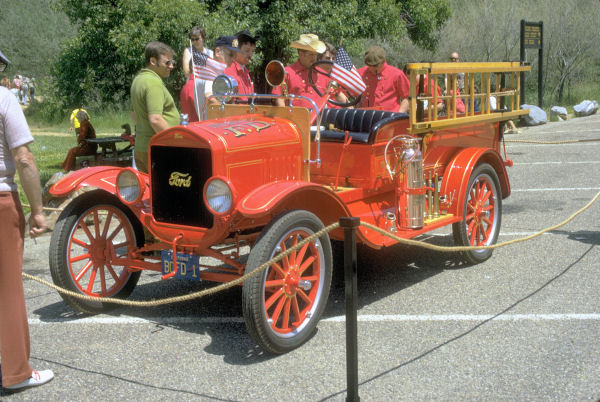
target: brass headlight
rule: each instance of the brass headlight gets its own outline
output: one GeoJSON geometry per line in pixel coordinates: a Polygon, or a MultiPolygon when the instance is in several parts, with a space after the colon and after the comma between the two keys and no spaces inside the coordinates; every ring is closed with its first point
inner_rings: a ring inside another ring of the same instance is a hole
{"type": "Polygon", "coordinates": [[[233,208],[233,192],[228,183],[220,178],[213,178],[208,181],[205,186],[205,190],[204,194],[207,207],[214,213],[219,215],[227,213],[233,208]]]}
{"type": "Polygon", "coordinates": [[[118,196],[124,203],[131,204],[138,202],[142,198],[145,188],[145,183],[137,172],[131,168],[128,168],[121,171],[118,175],[116,181],[117,190],[118,196]]]}

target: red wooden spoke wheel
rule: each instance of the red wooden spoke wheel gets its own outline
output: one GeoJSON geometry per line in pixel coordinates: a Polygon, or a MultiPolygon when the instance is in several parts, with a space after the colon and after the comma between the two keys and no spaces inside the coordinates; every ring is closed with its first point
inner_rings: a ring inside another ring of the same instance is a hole
{"type": "MultiPolygon", "coordinates": [[[[245,320],[249,331],[255,341],[265,350],[274,353],[284,353],[297,347],[309,339],[312,335],[325,307],[330,287],[332,268],[331,246],[328,235],[323,235],[285,257],[280,261],[269,266],[264,272],[245,281],[243,289],[243,308],[245,320]]],[[[265,229],[261,237],[252,250],[248,260],[246,271],[250,272],[281,252],[286,251],[322,228],[322,224],[315,215],[306,211],[292,211],[280,217],[265,229]]]]}
{"type": "MultiPolygon", "coordinates": [[[[463,221],[453,224],[453,231],[455,244],[463,246],[488,246],[496,243],[501,225],[501,209],[502,198],[499,192],[499,180],[493,168],[487,164],[480,164],[472,172],[464,202],[463,215],[463,221]]],[[[484,261],[490,257],[492,253],[491,248],[482,250],[466,251],[461,253],[464,259],[469,263],[475,264],[484,261]]]]}
{"type": "MultiPolygon", "coordinates": [[[[140,272],[129,271],[119,259],[124,258],[137,246],[139,242],[143,243],[143,230],[134,215],[113,196],[97,193],[94,197],[86,193],[69,204],[58,220],[52,236],[50,252],[50,268],[55,284],[80,293],[95,297],[113,297],[123,298],[128,296],[136,285],[140,272]]],[[[60,294],[70,305],[81,311],[95,313],[110,309],[114,305],[85,301],[60,294]]]]}

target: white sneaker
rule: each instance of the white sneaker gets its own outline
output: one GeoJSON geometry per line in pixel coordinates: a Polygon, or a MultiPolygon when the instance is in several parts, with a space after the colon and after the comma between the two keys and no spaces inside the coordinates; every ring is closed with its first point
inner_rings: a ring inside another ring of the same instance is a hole
{"type": "Polygon", "coordinates": [[[33,370],[31,377],[17,384],[12,385],[3,387],[9,390],[19,390],[37,386],[42,385],[50,381],[54,378],[54,374],[51,370],[47,370],[39,371],[33,370]]]}

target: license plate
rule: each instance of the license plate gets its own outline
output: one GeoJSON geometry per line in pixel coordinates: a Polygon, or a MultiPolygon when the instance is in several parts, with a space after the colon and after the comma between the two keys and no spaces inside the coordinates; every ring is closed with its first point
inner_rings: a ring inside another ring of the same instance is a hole
{"type": "MultiPolygon", "coordinates": [[[[201,281],[199,270],[199,255],[194,255],[182,253],[177,253],[177,266],[176,273],[174,277],[184,279],[197,281],[201,281]]],[[[172,250],[161,250],[162,270],[163,275],[173,273],[173,265],[172,250]]]]}

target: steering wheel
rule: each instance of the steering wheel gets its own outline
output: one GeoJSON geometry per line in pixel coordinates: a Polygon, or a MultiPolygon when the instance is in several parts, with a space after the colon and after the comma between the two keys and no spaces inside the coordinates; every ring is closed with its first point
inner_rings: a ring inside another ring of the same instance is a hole
{"type": "MultiPolygon", "coordinates": [[[[321,69],[316,68],[317,66],[326,64],[332,66],[333,66],[333,62],[329,60],[318,60],[311,65],[308,72],[309,83],[311,86],[319,96],[323,96],[323,94],[318,88],[315,84],[313,78],[313,73],[321,74],[331,79],[331,74],[326,72],[321,69]]],[[[348,99],[348,102],[340,102],[330,99],[327,101],[330,103],[337,106],[343,107],[347,107],[356,105],[361,99],[361,95],[355,98],[356,97],[351,96],[347,88],[344,88],[342,84],[338,83],[340,87],[345,90],[344,93],[348,99]]]]}
{"type": "Polygon", "coordinates": [[[417,155],[419,148],[418,142],[416,148],[409,146],[410,143],[418,141],[416,138],[408,135],[399,135],[391,138],[387,143],[384,150],[384,155],[385,165],[392,181],[398,173],[399,167],[404,163],[410,162],[417,155]]]}

